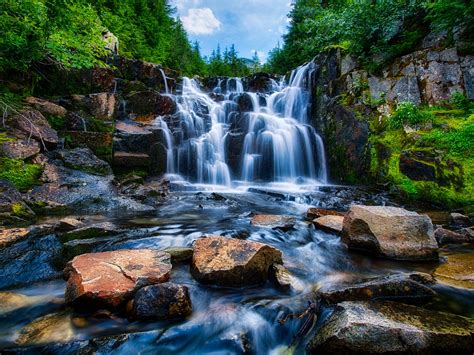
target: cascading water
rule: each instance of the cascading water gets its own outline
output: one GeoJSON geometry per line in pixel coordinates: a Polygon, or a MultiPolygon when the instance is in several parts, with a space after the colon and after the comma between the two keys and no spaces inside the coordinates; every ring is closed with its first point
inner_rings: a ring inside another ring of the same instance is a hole
{"type": "Polygon", "coordinates": [[[300,180],[326,182],[327,178],[323,141],[309,124],[308,109],[311,101],[307,86],[315,69],[315,63],[309,63],[292,72],[288,83],[271,81],[272,93],[265,95],[253,92],[244,92],[244,86],[240,78],[219,79],[213,91],[213,95],[221,95],[221,101],[214,100],[208,95],[202,92],[198,80],[183,78],[182,94],[176,97],[178,112],[171,118],[158,118],[157,122],[165,133],[165,141],[168,173],[180,175],[195,183],[232,186],[234,180],[247,183],[262,182],[295,182],[300,180]],[[229,149],[241,156],[237,159],[229,159],[229,149]],[[227,141],[231,135],[239,138],[231,142],[227,141]]]}

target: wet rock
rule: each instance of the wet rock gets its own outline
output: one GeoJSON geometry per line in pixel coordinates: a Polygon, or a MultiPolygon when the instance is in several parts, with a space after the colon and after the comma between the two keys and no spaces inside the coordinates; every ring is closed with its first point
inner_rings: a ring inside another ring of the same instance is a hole
{"type": "Polygon", "coordinates": [[[31,305],[34,301],[34,297],[30,297],[19,293],[9,292],[0,292],[0,315],[6,313],[31,305]]]}
{"type": "Polygon", "coordinates": [[[431,165],[419,160],[414,159],[408,152],[403,152],[400,156],[399,164],[399,168],[402,173],[411,179],[417,181],[436,181],[436,175],[435,166],[431,165]]]}
{"type": "Polygon", "coordinates": [[[170,115],[175,113],[177,108],[176,102],[169,96],[163,95],[155,91],[145,91],[143,92],[136,92],[131,94],[127,96],[128,104],[129,108],[134,114],[141,115],[155,114],[158,115],[170,115]]]}
{"type": "Polygon", "coordinates": [[[32,222],[36,219],[36,215],[24,202],[21,193],[8,181],[0,179],[0,225],[15,225],[26,224],[32,222]]]}
{"type": "Polygon", "coordinates": [[[294,226],[296,222],[296,218],[291,216],[279,215],[256,215],[251,219],[251,224],[257,227],[286,230],[290,229],[294,226]]]}
{"type": "Polygon", "coordinates": [[[185,286],[166,282],[162,284],[149,286],[139,289],[128,306],[128,313],[130,318],[135,319],[151,319],[160,320],[183,319],[192,314],[192,306],[188,288],[185,286]]]}
{"type": "Polygon", "coordinates": [[[28,141],[27,139],[19,139],[21,140],[16,140],[4,142],[5,143],[0,144],[0,156],[4,156],[8,158],[15,159],[27,159],[32,157],[39,153],[41,150],[39,142],[32,140],[28,141]]]}
{"type": "Polygon", "coordinates": [[[49,101],[34,97],[30,96],[25,99],[26,103],[27,103],[34,108],[39,111],[44,115],[48,115],[58,117],[65,117],[67,113],[66,108],[49,101]]]}
{"type": "Polygon", "coordinates": [[[253,102],[251,97],[248,93],[244,93],[244,94],[239,95],[236,100],[239,107],[239,110],[243,112],[251,112],[253,109],[253,102]]]}
{"type": "Polygon", "coordinates": [[[73,240],[78,239],[85,239],[101,237],[111,236],[119,234],[122,230],[114,224],[110,222],[101,222],[103,223],[98,223],[87,226],[70,231],[61,236],[61,240],[64,242],[73,240]]]}
{"type": "Polygon", "coordinates": [[[79,255],[93,252],[99,250],[101,246],[108,245],[106,244],[120,241],[119,236],[115,236],[105,237],[104,236],[100,237],[87,239],[76,239],[68,241],[63,243],[63,255],[62,260],[66,263],[70,260],[79,255]]]}
{"type": "Polygon", "coordinates": [[[432,222],[429,217],[400,208],[393,207],[353,205],[344,218],[342,238],[344,243],[351,249],[358,249],[384,257],[401,260],[436,260],[438,256],[438,246],[434,234],[432,222]]]}
{"type": "Polygon", "coordinates": [[[116,151],[113,155],[113,165],[117,167],[138,168],[148,168],[151,163],[151,159],[149,155],[145,153],[133,153],[120,151],[116,151]]]}
{"type": "Polygon", "coordinates": [[[65,295],[66,302],[85,306],[89,308],[116,308],[131,299],[137,290],[143,287],[168,281],[170,277],[171,266],[169,254],[155,250],[143,249],[125,250],[79,255],[69,262],[64,271],[64,275],[67,280],[65,295]]]}
{"type": "Polygon", "coordinates": [[[415,354],[439,354],[444,353],[471,354],[474,349],[472,338],[474,331],[474,322],[470,319],[455,315],[427,310],[409,305],[391,302],[376,302],[372,303],[358,302],[344,302],[337,305],[332,315],[326,320],[317,334],[306,347],[309,354],[318,353],[384,354],[408,353],[415,354]]]}
{"type": "Polygon", "coordinates": [[[58,232],[67,232],[83,227],[84,223],[80,220],[75,218],[69,217],[61,219],[56,225],[54,229],[58,232]]]}
{"type": "Polygon", "coordinates": [[[102,120],[113,120],[117,116],[118,110],[118,102],[115,94],[104,92],[102,93],[98,93],[86,95],[72,95],[67,106],[71,111],[75,111],[88,118],[92,118],[102,120]]]}
{"type": "Polygon", "coordinates": [[[328,303],[334,304],[346,301],[366,301],[382,299],[383,300],[390,300],[409,303],[416,303],[430,301],[436,293],[426,285],[434,284],[435,280],[430,274],[414,273],[412,274],[395,274],[382,277],[379,277],[362,282],[345,286],[340,286],[321,292],[321,299],[328,303]]]}
{"type": "Polygon", "coordinates": [[[435,270],[434,276],[441,282],[455,287],[459,287],[474,290],[474,254],[470,253],[463,254],[456,254],[447,256],[447,260],[435,270]]]}
{"type": "Polygon", "coordinates": [[[20,345],[28,345],[43,344],[57,342],[62,343],[70,341],[73,337],[74,333],[71,317],[67,312],[61,312],[42,317],[35,320],[20,330],[18,338],[16,339],[16,343],[20,345]]]}
{"type": "Polygon", "coordinates": [[[327,215],[327,216],[320,217],[313,220],[313,225],[314,223],[315,227],[331,233],[341,234],[343,229],[343,225],[344,217],[342,216],[327,215]]]}
{"type": "Polygon", "coordinates": [[[294,276],[293,276],[291,272],[282,265],[278,264],[273,264],[270,271],[270,278],[278,288],[284,291],[288,291],[292,290],[297,291],[301,291],[305,288],[302,282],[294,276]]]}
{"type": "Polygon", "coordinates": [[[12,245],[28,238],[32,238],[49,234],[53,229],[48,227],[36,226],[38,227],[24,228],[20,228],[4,229],[0,230],[0,250],[8,247],[12,245]]]}
{"type": "Polygon", "coordinates": [[[439,245],[450,244],[465,243],[474,242],[474,236],[470,236],[470,235],[466,233],[466,234],[456,232],[443,228],[437,228],[434,233],[436,239],[439,245]]]}
{"type": "Polygon", "coordinates": [[[46,235],[44,236],[40,234],[36,235],[23,235],[13,243],[4,248],[0,249],[0,289],[10,287],[28,284],[35,282],[53,279],[59,277],[60,273],[56,267],[57,259],[59,261],[63,247],[55,235],[46,235]]]}
{"type": "Polygon", "coordinates": [[[261,243],[215,236],[200,239],[195,242],[193,258],[191,268],[191,272],[195,279],[202,283],[233,287],[239,287],[260,284],[265,282],[269,275],[269,271],[272,264],[282,264],[282,256],[280,251],[270,246],[261,243]]]}
{"type": "Polygon", "coordinates": [[[170,254],[172,264],[175,264],[187,262],[191,261],[193,256],[193,248],[179,247],[170,247],[163,250],[163,251],[169,254],[170,254]]]}
{"type": "Polygon", "coordinates": [[[33,110],[24,110],[9,118],[7,122],[10,126],[22,132],[25,139],[30,137],[39,142],[43,148],[55,148],[59,141],[59,138],[57,132],[51,128],[47,120],[39,111],[33,110]]]}
{"type": "Polygon", "coordinates": [[[317,218],[330,215],[335,216],[344,216],[344,213],[332,210],[325,209],[321,208],[311,207],[313,208],[309,208],[307,212],[306,217],[308,220],[312,221],[317,218]]]}
{"type": "Polygon", "coordinates": [[[469,227],[472,225],[471,221],[469,217],[459,213],[451,213],[450,216],[449,223],[454,226],[459,227],[469,227]]]}
{"type": "Polygon", "coordinates": [[[55,151],[49,155],[54,158],[59,159],[63,162],[66,167],[76,170],[84,171],[92,174],[99,175],[109,175],[113,173],[108,163],[96,157],[92,151],[88,148],[74,148],[76,149],[65,150],[67,149],[55,151]]]}

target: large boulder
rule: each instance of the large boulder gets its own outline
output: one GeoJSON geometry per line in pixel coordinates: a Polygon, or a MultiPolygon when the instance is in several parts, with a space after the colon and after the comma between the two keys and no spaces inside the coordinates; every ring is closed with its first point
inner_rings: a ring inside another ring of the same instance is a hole
{"type": "Polygon", "coordinates": [[[342,286],[338,286],[321,292],[321,299],[327,303],[336,304],[345,301],[366,301],[379,299],[399,301],[399,302],[414,303],[429,301],[436,294],[428,285],[436,283],[434,279],[430,274],[417,273],[407,274],[396,274],[370,279],[359,283],[342,286]]]}
{"type": "Polygon", "coordinates": [[[26,139],[30,137],[40,142],[42,148],[54,148],[59,142],[59,138],[57,132],[53,129],[51,127],[46,119],[39,111],[33,110],[24,110],[12,116],[6,122],[13,128],[19,130],[19,137],[21,136],[26,139]]]}
{"type": "Polygon", "coordinates": [[[33,157],[41,151],[40,143],[34,140],[22,139],[7,141],[0,145],[0,156],[4,156],[8,158],[15,159],[27,159],[33,157]]]}
{"type": "Polygon", "coordinates": [[[270,266],[275,263],[282,264],[282,255],[280,251],[270,246],[261,243],[228,238],[216,236],[210,236],[196,241],[194,245],[194,251],[191,269],[191,273],[198,281],[206,284],[210,284],[233,287],[239,287],[251,285],[262,284],[268,279],[270,266]]]}
{"type": "Polygon", "coordinates": [[[472,339],[474,332],[474,320],[451,314],[432,311],[404,304],[391,302],[376,302],[372,303],[360,302],[344,302],[337,305],[333,313],[324,323],[316,335],[306,347],[309,354],[337,353],[346,354],[399,354],[403,353],[418,354],[472,354],[474,347],[472,339]]]}
{"type": "Polygon", "coordinates": [[[143,287],[168,281],[170,277],[171,266],[169,254],[154,250],[146,249],[126,250],[98,253],[84,254],[76,257],[66,265],[64,272],[67,282],[65,297],[67,303],[80,304],[89,307],[118,307],[133,297],[137,290],[143,287]]]}
{"type": "Polygon", "coordinates": [[[351,249],[359,249],[383,257],[401,260],[436,260],[438,256],[438,246],[434,234],[433,226],[429,217],[400,208],[383,206],[373,206],[353,205],[344,218],[342,238],[346,245],[351,249]]]}
{"type": "Polygon", "coordinates": [[[192,313],[192,305],[187,286],[170,283],[161,284],[148,286],[141,289],[135,295],[133,300],[129,302],[128,309],[129,316],[133,319],[154,319],[158,320],[179,319],[183,319],[192,313]]]}
{"type": "Polygon", "coordinates": [[[63,107],[52,102],[31,96],[28,96],[25,100],[29,105],[33,107],[44,115],[46,115],[64,118],[67,113],[67,109],[63,107]]]}
{"type": "Polygon", "coordinates": [[[462,253],[460,254],[456,254],[448,255],[446,261],[435,270],[434,276],[441,282],[455,287],[459,287],[474,290],[474,253],[462,253]]]}

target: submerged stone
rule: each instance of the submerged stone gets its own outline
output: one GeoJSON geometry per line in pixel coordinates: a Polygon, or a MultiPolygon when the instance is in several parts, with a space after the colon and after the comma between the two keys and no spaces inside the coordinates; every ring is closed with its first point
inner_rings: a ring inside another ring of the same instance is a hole
{"type": "Polygon", "coordinates": [[[110,222],[101,222],[103,223],[98,223],[87,226],[67,232],[61,236],[61,240],[64,242],[79,239],[89,239],[93,238],[111,236],[119,234],[122,230],[114,224],[110,222]]]}
{"type": "Polygon", "coordinates": [[[447,260],[435,270],[434,276],[441,282],[455,287],[459,287],[474,290],[474,253],[465,253],[463,254],[456,254],[447,256],[447,260]]]}
{"type": "Polygon", "coordinates": [[[337,305],[333,313],[324,323],[316,335],[307,346],[307,353],[312,354],[334,353],[369,354],[399,354],[403,353],[418,354],[472,354],[474,347],[472,336],[474,332],[474,321],[470,319],[456,315],[428,310],[409,305],[386,301],[388,302],[344,302],[337,305]]]}
{"type": "Polygon", "coordinates": [[[255,226],[260,227],[275,229],[280,229],[285,230],[290,229],[294,226],[296,222],[296,218],[291,216],[279,215],[256,215],[251,219],[251,224],[255,226]]]}
{"type": "Polygon", "coordinates": [[[268,278],[270,268],[272,264],[282,264],[282,255],[280,251],[270,246],[261,243],[228,238],[216,236],[210,236],[196,241],[194,245],[194,253],[191,268],[191,272],[195,279],[202,283],[233,287],[238,287],[261,284],[265,282],[268,278]]]}
{"type": "Polygon", "coordinates": [[[342,238],[344,243],[351,249],[359,249],[383,257],[401,260],[438,260],[438,246],[434,234],[432,222],[428,216],[423,215],[400,208],[383,206],[373,206],[353,205],[344,218],[342,238]]]}
{"type": "Polygon", "coordinates": [[[98,253],[84,254],[76,257],[68,263],[64,271],[67,282],[65,294],[66,302],[83,305],[89,308],[106,307],[117,307],[132,298],[136,291],[142,287],[169,281],[171,267],[169,254],[159,251],[147,249],[138,249],[136,250],[126,250],[98,253]]]}
{"type": "Polygon", "coordinates": [[[172,264],[179,263],[188,262],[192,260],[193,254],[193,248],[179,247],[170,247],[163,250],[170,255],[172,264]]]}
{"type": "Polygon", "coordinates": [[[51,343],[55,342],[62,343],[70,341],[73,338],[74,332],[70,314],[63,312],[52,314],[37,319],[32,322],[21,329],[18,337],[16,343],[20,345],[30,345],[51,343]]]}

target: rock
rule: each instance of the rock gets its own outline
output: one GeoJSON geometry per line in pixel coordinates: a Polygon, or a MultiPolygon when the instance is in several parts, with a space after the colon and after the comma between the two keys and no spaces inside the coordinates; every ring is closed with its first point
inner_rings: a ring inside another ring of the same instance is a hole
{"type": "Polygon", "coordinates": [[[264,283],[268,277],[269,270],[272,264],[282,264],[282,256],[280,251],[270,246],[261,243],[215,236],[212,236],[200,239],[195,242],[193,258],[191,268],[191,272],[195,279],[205,284],[212,284],[221,286],[238,287],[260,284],[264,283]]]}
{"type": "Polygon", "coordinates": [[[33,110],[24,110],[6,120],[11,127],[12,127],[22,132],[24,139],[32,138],[39,142],[42,148],[54,148],[59,142],[59,138],[57,132],[51,128],[47,120],[39,111],[33,110]]]}
{"type": "Polygon", "coordinates": [[[386,97],[389,93],[392,87],[392,80],[384,79],[380,79],[372,76],[368,78],[368,83],[371,97],[377,100],[386,97]]]}
{"type": "Polygon", "coordinates": [[[103,223],[98,223],[87,226],[77,229],[68,232],[61,236],[61,240],[64,242],[79,239],[85,239],[101,237],[111,236],[119,234],[122,230],[114,224],[110,222],[101,222],[103,223]]]}
{"type": "Polygon", "coordinates": [[[343,213],[336,211],[321,208],[317,208],[311,207],[313,208],[309,208],[307,212],[306,217],[308,220],[312,221],[317,218],[330,215],[335,216],[344,216],[344,213],[343,213]]]}
{"type": "Polygon", "coordinates": [[[68,143],[70,147],[87,147],[93,151],[95,155],[103,159],[107,158],[109,159],[112,152],[113,133],[109,132],[95,132],[73,131],[65,131],[64,135],[68,137],[68,143]]]}
{"type": "Polygon", "coordinates": [[[372,303],[360,302],[344,302],[337,305],[331,316],[325,321],[315,337],[311,340],[306,349],[309,354],[320,353],[343,354],[347,353],[356,354],[399,354],[403,353],[418,354],[443,354],[447,353],[460,354],[472,354],[474,349],[472,338],[474,331],[474,322],[470,319],[446,313],[437,312],[399,303],[389,302],[376,302],[372,303]]]}
{"type": "Polygon", "coordinates": [[[91,253],[97,250],[102,246],[102,247],[108,243],[118,242],[120,237],[114,236],[105,237],[101,237],[86,239],[76,239],[68,241],[63,243],[63,250],[62,259],[66,262],[81,254],[91,253]]]}
{"type": "Polygon", "coordinates": [[[294,226],[296,222],[296,218],[291,216],[279,215],[256,215],[251,219],[251,224],[257,227],[286,230],[290,229],[294,226]]]}
{"type": "Polygon", "coordinates": [[[393,88],[394,93],[397,97],[399,103],[408,101],[413,103],[413,104],[417,105],[421,104],[421,98],[417,78],[412,76],[403,76],[396,82],[393,88]]]}
{"type": "Polygon", "coordinates": [[[4,142],[5,143],[0,144],[0,156],[4,156],[11,159],[27,159],[32,157],[39,153],[41,150],[39,142],[32,140],[28,141],[27,139],[19,139],[21,140],[16,140],[4,142]]]}
{"type": "Polygon", "coordinates": [[[39,111],[44,115],[64,118],[66,116],[67,112],[66,108],[49,101],[34,97],[30,96],[25,99],[26,103],[27,103],[35,109],[39,111]]]}
{"type": "Polygon", "coordinates": [[[72,95],[69,104],[69,108],[71,111],[75,111],[84,116],[90,118],[109,121],[114,119],[117,115],[118,111],[118,102],[115,94],[104,92],[102,93],[98,93],[86,95],[72,95]]]}
{"type": "Polygon", "coordinates": [[[188,288],[185,286],[166,282],[162,284],[149,286],[139,289],[128,306],[128,314],[131,319],[142,319],[146,320],[151,319],[160,320],[183,319],[192,314],[192,306],[188,288]]]}
{"type": "Polygon", "coordinates": [[[342,216],[327,215],[327,216],[320,217],[313,220],[313,223],[316,227],[331,233],[341,234],[343,229],[343,225],[344,217],[342,216]]]}
{"type": "Polygon", "coordinates": [[[62,251],[62,245],[55,235],[49,234],[45,235],[42,233],[35,234],[31,229],[28,234],[17,234],[13,241],[8,241],[6,247],[0,249],[0,289],[53,279],[59,277],[60,273],[56,266],[58,260],[60,259],[62,251]]]}
{"type": "Polygon", "coordinates": [[[13,225],[26,224],[32,222],[36,219],[36,215],[24,202],[21,193],[8,181],[0,179],[0,225],[13,225]]]}
{"type": "Polygon", "coordinates": [[[175,113],[177,109],[176,103],[170,96],[162,95],[155,91],[145,91],[143,92],[134,92],[127,96],[128,102],[128,106],[132,113],[139,115],[147,115],[151,114],[158,115],[170,115],[175,113]]]}
{"type": "Polygon", "coordinates": [[[67,303],[79,304],[89,307],[97,307],[116,308],[132,298],[136,291],[142,287],[168,281],[170,277],[171,265],[169,261],[170,255],[160,251],[145,249],[125,250],[99,253],[85,254],[76,257],[68,263],[64,271],[67,282],[65,297],[67,303]]]}
{"type": "Polygon", "coordinates": [[[357,67],[357,63],[355,59],[350,55],[348,54],[349,55],[345,55],[341,60],[341,75],[346,75],[357,67]]]}
{"type": "Polygon", "coordinates": [[[32,322],[20,330],[18,338],[16,339],[16,343],[20,345],[29,345],[50,343],[57,342],[62,343],[70,341],[73,337],[74,333],[71,317],[68,313],[64,312],[52,314],[37,319],[32,322]]]}
{"type": "Polygon", "coordinates": [[[469,236],[471,235],[456,232],[443,228],[437,228],[434,233],[436,239],[439,245],[450,244],[465,243],[474,242],[474,237],[469,236]]]}
{"type": "Polygon", "coordinates": [[[446,262],[439,266],[435,271],[434,276],[441,282],[455,287],[459,287],[474,290],[474,255],[471,253],[466,253],[464,254],[456,254],[448,256],[446,262]]]}
{"type": "Polygon", "coordinates": [[[113,155],[113,165],[118,167],[137,168],[147,168],[150,166],[151,160],[149,155],[145,153],[132,153],[119,151],[115,151],[113,155]]]}
{"type": "Polygon", "coordinates": [[[163,251],[171,255],[171,260],[172,264],[176,264],[191,261],[193,256],[193,248],[179,247],[170,247],[163,250],[163,251]]]}
{"type": "Polygon", "coordinates": [[[340,286],[321,292],[321,299],[327,303],[334,304],[346,301],[353,301],[388,300],[410,303],[416,303],[430,301],[436,294],[432,289],[426,286],[436,282],[432,276],[428,274],[419,273],[407,274],[403,273],[374,278],[360,283],[351,284],[346,286],[340,286]]]}
{"type": "Polygon", "coordinates": [[[84,225],[84,223],[78,219],[70,217],[69,217],[61,219],[59,222],[58,221],[55,227],[55,230],[59,232],[67,232],[80,228],[84,225]]]}
{"type": "Polygon", "coordinates": [[[401,208],[381,206],[373,206],[353,205],[344,218],[342,238],[344,243],[351,249],[358,249],[388,258],[402,260],[438,260],[438,246],[434,237],[433,225],[429,217],[415,212],[411,212],[401,208]]]}
{"type": "Polygon", "coordinates": [[[288,291],[292,290],[299,291],[303,291],[304,287],[303,283],[301,281],[291,274],[289,270],[282,265],[278,264],[273,264],[270,271],[270,275],[272,280],[278,288],[284,291],[288,291]]]}
{"type": "Polygon", "coordinates": [[[419,160],[414,159],[409,152],[403,152],[400,156],[399,165],[400,172],[402,173],[411,179],[417,181],[436,181],[436,170],[434,165],[431,165],[419,160]]]}
{"type": "Polygon", "coordinates": [[[0,315],[22,308],[31,305],[34,301],[34,297],[30,297],[19,293],[9,292],[0,292],[0,315]]]}
{"type": "Polygon", "coordinates": [[[88,148],[76,148],[74,149],[66,149],[55,151],[50,154],[51,157],[59,159],[63,162],[66,167],[76,170],[84,171],[96,175],[104,175],[104,176],[112,174],[112,171],[108,163],[96,157],[92,151],[88,148]]]}
{"type": "Polygon", "coordinates": [[[449,223],[454,226],[459,227],[469,227],[472,225],[471,221],[469,217],[459,213],[451,213],[450,216],[449,223]]]}

